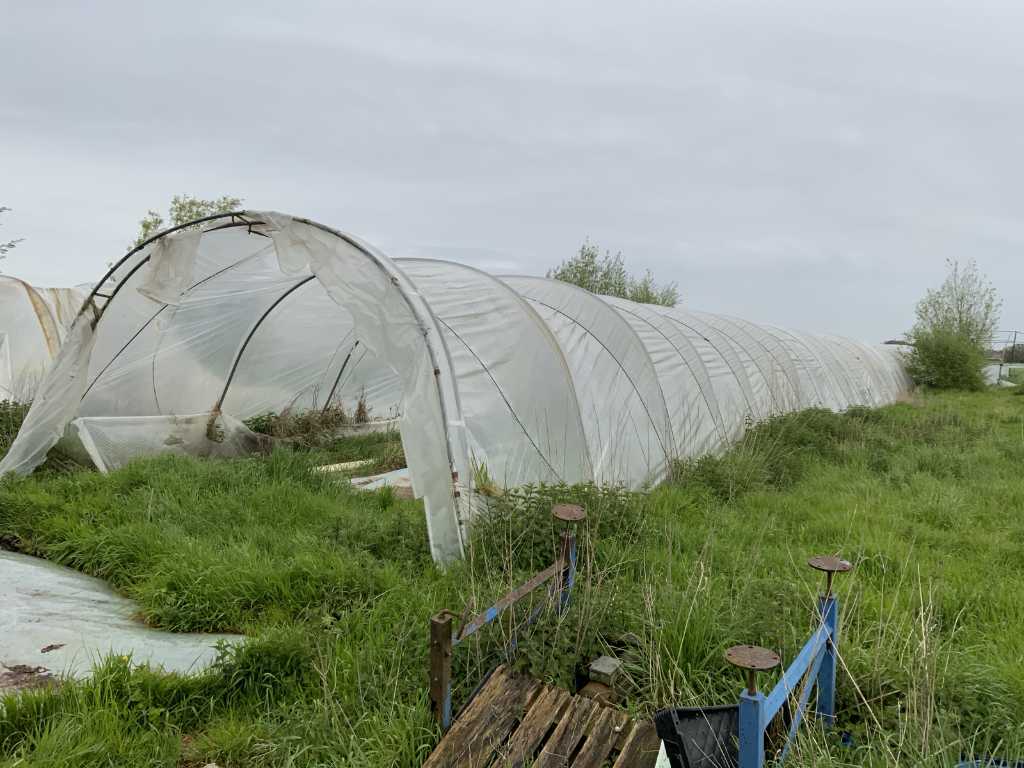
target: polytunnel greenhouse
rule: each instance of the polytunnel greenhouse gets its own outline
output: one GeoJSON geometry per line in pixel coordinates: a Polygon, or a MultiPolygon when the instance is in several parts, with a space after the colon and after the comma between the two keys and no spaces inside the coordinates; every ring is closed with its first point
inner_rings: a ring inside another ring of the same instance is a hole
{"type": "Polygon", "coordinates": [[[50,364],[56,356],[67,331],[71,326],[86,296],[86,292],[75,288],[48,288],[36,287],[11,276],[0,275],[0,400],[30,401],[50,364]]]}
{"type": "Polygon", "coordinates": [[[565,283],[537,277],[496,277],[465,265],[427,259],[391,259],[355,237],[311,221],[271,212],[243,212],[215,216],[163,233],[135,249],[112,268],[81,312],[45,381],[12,448],[0,464],[0,472],[31,472],[60,438],[79,440],[99,466],[117,466],[133,456],[170,449],[222,456],[248,450],[247,417],[283,409],[323,407],[334,400],[363,396],[377,414],[397,414],[414,494],[424,500],[432,553],[438,561],[459,557],[474,508],[474,480],[483,474],[502,487],[538,482],[585,482],[641,488],[663,479],[672,460],[721,450],[741,436],[747,423],[809,406],[835,409],[889,403],[912,386],[896,353],[886,347],[755,324],[737,318],[602,297],[565,283]]]}

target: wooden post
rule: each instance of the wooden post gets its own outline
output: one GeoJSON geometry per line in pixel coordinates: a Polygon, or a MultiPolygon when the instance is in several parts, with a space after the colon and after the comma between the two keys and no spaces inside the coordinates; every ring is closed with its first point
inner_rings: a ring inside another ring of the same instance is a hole
{"type": "Polygon", "coordinates": [[[430,696],[435,717],[443,732],[447,731],[451,725],[452,713],[451,689],[452,643],[452,631],[453,617],[448,611],[442,611],[431,618],[430,639],[430,696]]]}

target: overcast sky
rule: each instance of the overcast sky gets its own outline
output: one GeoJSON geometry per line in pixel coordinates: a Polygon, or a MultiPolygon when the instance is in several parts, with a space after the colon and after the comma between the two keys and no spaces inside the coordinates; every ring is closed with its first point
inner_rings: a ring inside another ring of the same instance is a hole
{"type": "Polygon", "coordinates": [[[173,194],[240,196],[251,209],[271,208],[315,219],[366,238],[393,256],[426,256],[470,263],[494,272],[540,274],[576,250],[585,237],[625,256],[628,267],[677,282],[688,306],[777,324],[880,341],[908,328],[918,296],[943,279],[946,258],[976,258],[1005,299],[1003,327],[1024,328],[1024,3],[932,0],[655,3],[462,2],[268,3],[0,1],[0,203],[15,209],[1,218],[0,239],[25,238],[0,267],[35,284],[68,285],[96,279],[127,249],[147,208],[165,208],[173,194]]]}

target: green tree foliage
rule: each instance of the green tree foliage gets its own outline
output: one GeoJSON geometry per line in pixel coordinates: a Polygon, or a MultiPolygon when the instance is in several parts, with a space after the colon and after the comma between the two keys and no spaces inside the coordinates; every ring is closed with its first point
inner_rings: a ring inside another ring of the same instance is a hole
{"type": "Polygon", "coordinates": [[[986,385],[982,371],[987,362],[988,351],[999,317],[1001,303],[993,285],[978,269],[976,262],[972,260],[962,266],[956,260],[948,262],[949,274],[938,289],[928,291],[916,308],[917,320],[907,339],[913,348],[907,357],[908,371],[916,383],[942,389],[980,390],[986,385]]]}
{"type": "Polygon", "coordinates": [[[648,270],[641,279],[633,277],[626,270],[621,252],[613,256],[607,251],[602,255],[598,246],[587,241],[580,248],[578,254],[547,273],[547,277],[576,285],[596,294],[614,296],[642,303],[675,306],[679,299],[676,283],[658,285],[648,270]]]}
{"type": "Polygon", "coordinates": [[[982,349],[987,349],[995,332],[1000,315],[1001,303],[993,285],[979,270],[976,262],[972,259],[962,265],[956,260],[948,260],[949,273],[941,286],[937,289],[928,291],[916,308],[916,322],[912,333],[944,331],[963,336],[982,349]]]}
{"type": "Polygon", "coordinates": [[[984,389],[985,381],[982,371],[987,362],[985,351],[966,336],[943,328],[931,330],[915,331],[912,335],[913,347],[907,358],[908,371],[916,383],[940,389],[953,389],[975,391],[984,389]]]}
{"type": "MultiPolygon", "coordinates": [[[[19,243],[22,239],[13,239],[15,240],[4,241],[0,241],[0,258],[2,258],[19,243]]],[[[0,214],[12,210],[5,206],[0,206],[0,214]]]]}
{"type": "Polygon", "coordinates": [[[166,220],[159,212],[151,209],[140,222],[140,231],[134,243],[137,246],[164,229],[182,225],[194,220],[219,213],[226,213],[238,210],[243,202],[240,198],[228,196],[208,200],[193,197],[189,195],[176,195],[172,199],[166,220]]]}

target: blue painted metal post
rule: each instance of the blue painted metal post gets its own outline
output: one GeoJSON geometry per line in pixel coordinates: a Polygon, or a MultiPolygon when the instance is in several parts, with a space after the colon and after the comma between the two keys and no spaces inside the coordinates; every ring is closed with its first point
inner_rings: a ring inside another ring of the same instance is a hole
{"type": "Polygon", "coordinates": [[[564,530],[561,535],[561,553],[560,560],[564,568],[560,574],[558,615],[564,615],[568,609],[572,591],[575,583],[578,553],[575,532],[571,530],[564,530]]]}
{"type": "Polygon", "coordinates": [[[835,722],[835,698],[837,663],[836,650],[839,638],[838,607],[838,598],[830,592],[824,596],[819,596],[818,605],[823,624],[828,628],[829,636],[817,678],[817,713],[827,727],[832,727],[835,722]]]}
{"type": "Polygon", "coordinates": [[[576,529],[578,524],[587,519],[586,511],[582,506],[573,504],[557,504],[552,507],[552,516],[556,524],[562,527],[558,562],[562,564],[562,571],[556,583],[556,587],[558,591],[558,612],[561,617],[567,611],[572,590],[575,582],[577,563],[577,548],[576,529]]]}
{"type": "Polygon", "coordinates": [[[739,768],[761,768],[764,764],[765,729],[773,714],[770,708],[769,698],[760,693],[757,686],[757,674],[776,668],[782,660],[774,651],[757,646],[739,645],[728,649],[725,654],[726,661],[744,671],[746,679],[746,689],[741,693],[738,711],[739,768]]]}
{"type": "Polygon", "coordinates": [[[739,768],[762,768],[764,764],[764,739],[765,733],[764,712],[765,696],[758,691],[744,690],[740,696],[738,726],[739,750],[739,768]]]}

